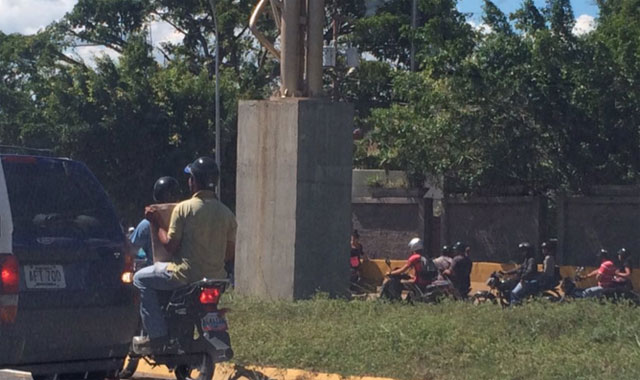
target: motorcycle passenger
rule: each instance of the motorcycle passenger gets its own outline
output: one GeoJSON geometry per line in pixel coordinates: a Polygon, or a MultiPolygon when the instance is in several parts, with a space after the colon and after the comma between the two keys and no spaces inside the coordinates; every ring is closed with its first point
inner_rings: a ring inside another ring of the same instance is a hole
{"type": "MultiPolygon", "coordinates": [[[[138,259],[146,259],[146,265],[153,265],[153,261],[151,245],[151,224],[145,217],[137,226],[130,235],[130,241],[134,248],[138,250],[138,259]]],[[[178,181],[174,178],[169,176],[160,177],[154,184],[153,191],[153,201],[160,204],[165,203],[174,203],[178,201],[180,197],[180,187],[178,181]]]]}
{"type": "MultiPolygon", "coordinates": [[[[237,224],[234,214],[216,198],[215,189],[220,172],[214,160],[209,157],[200,157],[185,168],[185,173],[189,174],[188,184],[193,197],[176,205],[172,212],[168,229],[161,227],[157,228],[158,239],[172,256],[172,262],[159,262],[136,273],[134,277],[134,284],[140,291],[140,310],[144,327],[148,336],[134,338],[134,346],[154,352],[163,351],[168,341],[168,330],[158,299],[158,291],[166,291],[175,289],[204,278],[221,279],[226,277],[224,266],[226,262],[232,261],[234,256],[237,224]]],[[[155,228],[159,226],[159,215],[156,209],[149,207],[146,211],[146,216],[155,228]]]]}
{"type": "Polygon", "coordinates": [[[632,267],[630,254],[624,247],[617,251],[618,256],[619,264],[618,270],[616,270],[614,279],[616,286],[625,289],[630,290],[634,289],[631,281],[632,267]]]}
{"type": "Polygon", "coordinates": [[[448,245],[444,245],[441,250],[441,255],[433,260],[434,263],[438,269],[441,273],[450,268],[453,260],[451,256],[453,250],[448,245]]]}
{"type": "Polygon", "coordinates": [[[414,284],[423,289],[430,285],[437,275],[437,270],[430,257],[424,249],[423,241],[418,237],[411,239],[408,245],[410,253],[410,256],[405,265],[392,271],[387,275],[391,276],[398,275],[405,273],[413,267],[414,275],[410,280],[404,280],[401,282],[405,285],[414,284]],[[427,268],[423,268],[423,263],[426,263],[427,268]]]}
{"type": "Polygon", "coordinates": [[[540,287],[543,289],[553,289],[558,285],[559,277],[558,269],[556,265],[555,250],[555,243],[551,241],[541,243],[541,249],[543,257],[543,270],[540,276],[540,287]]]}
{"type": "Polygon", "coordinates": [[[602,249],[598,252],[597,256],[601,261],[600,267],[580,279],[584,279],[596,277],[598,284],[597,286],[591,287],[584,290],[583,295],[585,297],[598,297],[602,295],[606,289],[611,289],[615,287],[614,277],[616,273],[616,269],[615,265],[611,259],[608,250],[602,249]]]}
{"type": "Polygon", "coordinates": [[[443,272],[443,275],[448,276],[451,280],[454,286],[460,295],[461,298],[466,299],[470,290],[470,276],[473,264],[470,258],[470,248],[465,244],[461,242],[456,242],[453,247],[454,255],[452,260],[451,267],[443,272]]]}
{"type": "Polygon", "coordinates": [[[521,300],[531,294],[537,292],[539,288],[537,267],[534,250],[530,243],[526,242],[523,242],[518,245],[519,252],[525,256],[522,264],[519,268],[505,272],[501,272],[504,274],[518,274],[519,278],[519,283],[512,289],[510,303],[514,305],[518,304],[521,300]]]}

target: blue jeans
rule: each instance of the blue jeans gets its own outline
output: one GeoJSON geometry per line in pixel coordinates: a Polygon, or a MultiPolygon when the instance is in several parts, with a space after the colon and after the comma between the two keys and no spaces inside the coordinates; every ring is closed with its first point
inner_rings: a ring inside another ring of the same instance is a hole
{"type": "Polygon", "coordinates": [[[524,298],[531,294],[535,293],[538,289],[538,280],[532,280],[530,281],[523,281],[519,282],[511,292],[510,303],[513,304],[517,304],[524,298]]]}
{"type": "Polygon", "coordinates": [[[140,291],[140,313],[144,327],[150,339],[162,337],[166,337],[168,333],[166,322],[162,313],[158,298],[158,291],[167,291],[176,289],[183,286],[182,283],[171,278],[172,272],[167,270],[168,263],[156,263],[151,266],[146,267],[135,273],[133,283],[140,291]]]}

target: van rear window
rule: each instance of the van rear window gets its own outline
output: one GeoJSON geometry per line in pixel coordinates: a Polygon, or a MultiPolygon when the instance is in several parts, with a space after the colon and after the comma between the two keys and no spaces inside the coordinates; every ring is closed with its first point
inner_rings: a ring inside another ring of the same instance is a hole
{"type": "Polygon", "coordinates": [[[113,239],[118,237],[120,233],[116,215],[110,202],[101,185],[84,164],[67,160],[40,158],[34,161],[12,160],[10,156],[3,158],[3,164],[14,226],[14,240],[29,240],[41,237],[57,237],[87,239],[113,239]]]}

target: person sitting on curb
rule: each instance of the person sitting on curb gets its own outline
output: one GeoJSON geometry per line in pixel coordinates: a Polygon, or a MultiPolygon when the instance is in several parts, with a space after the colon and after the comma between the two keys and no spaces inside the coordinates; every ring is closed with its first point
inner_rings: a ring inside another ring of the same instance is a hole
{"type": "Polygon", "coordinates": [[[591,287],[584,290],[583,295],[585,297],[598,297],[602,295],[606,289],[611,289],[615,287],[614,277],[616,273],[616,269],[615,265],[611,259],[608,251],[602,248],[597,254],[597,256],[601,262],[600,267],[579,279],[583,280],[589,278],[595,277],[598,283],[597,286],[591,287]]]}

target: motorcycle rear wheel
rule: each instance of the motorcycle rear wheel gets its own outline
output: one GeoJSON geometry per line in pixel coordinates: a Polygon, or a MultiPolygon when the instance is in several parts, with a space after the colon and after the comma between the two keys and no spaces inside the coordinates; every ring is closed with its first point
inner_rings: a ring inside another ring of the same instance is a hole
{"type": "Polygon", "coordinates": [[[479,292],[473,295],[471,298],[472,303],[477,305],[489,302],[494,304],[498,303],[497,302],[495,295],[489,292],[483,291],[484,292],[479,292]]]}
{"type": "Polygon", "coordinates": [[[198,364],[194,366],[192,365],[180,365],[176,368],[174,373],[177,380],[210,380],[213,378],[215,367],[211,354],[207,353],[202,353],[198,364]]]}

